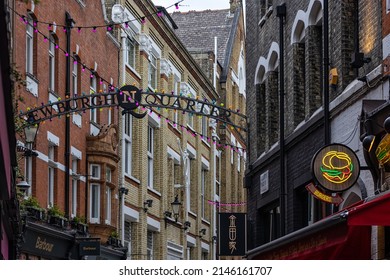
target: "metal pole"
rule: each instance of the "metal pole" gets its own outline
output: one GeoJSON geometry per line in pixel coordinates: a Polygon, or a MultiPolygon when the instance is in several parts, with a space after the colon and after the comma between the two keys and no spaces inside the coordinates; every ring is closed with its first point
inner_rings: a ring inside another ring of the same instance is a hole
{"type": "Polygon", "coordinates": [[[280,232],[281,236],[284,236],[286,231],[285,229],[286,219],[286,209],[285,205],[286,201],[285,170],[285,154],[284,127],[284,88],[284,20],[286,16],[286,4],[284,3],[277,7],[277,17],[279,17],[279,43],[280,49],[279,62],[279,131],[280,165],[280,232]]]}
{"type": "MultiPolygon", "coordinates": [[[[65,118],[65,189],[64,187],[65,193],[65,217],[69,219],[69,195],[70,173],[70,116],[67,114],[65,118]]],[[[66,86],[65,91],[66,99],[70,98],[70,65],[71,61],[70,60],[70,51],[71,31],[73,20],[68,12],[66,12],[66,51],[69,55],[66,58],[66,86]]],[[[68,100],[66,103],[66,111],[70,111],[70,101],[68,100]]]]}
{"type": "Polygon", "coordinates": [[[330,134],[330,123],[329,100],[329,23],[328,0],[324,0],[323,3],[323,93],[324,119],[325,141],[325,145],[329,145],[331,141],[330,134]]]}

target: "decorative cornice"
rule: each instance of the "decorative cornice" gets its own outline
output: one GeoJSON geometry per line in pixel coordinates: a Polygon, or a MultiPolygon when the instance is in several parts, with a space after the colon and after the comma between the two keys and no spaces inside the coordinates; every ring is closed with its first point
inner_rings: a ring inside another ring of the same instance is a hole
{"type": "Polygon", "coordinates": [[[148,56],[152,48],[152,42],[150,38],[147,34],[143,33],[139,34],[140,51],[142,51],[148,54],[148,56]]]}
{"type": "Polygon", "coordinates": [[[164,58],[160,60],[160,74],[162,75],[166,75],[168,78],[172,73],[172,68],[168,60],[164,58]]]}

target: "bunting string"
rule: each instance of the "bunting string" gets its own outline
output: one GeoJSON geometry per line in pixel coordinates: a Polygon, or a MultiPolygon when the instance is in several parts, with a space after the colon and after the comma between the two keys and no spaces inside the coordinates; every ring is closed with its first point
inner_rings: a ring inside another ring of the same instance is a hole
{"type": "MultiPolygon", "coordinates": [[[[92,29],[93,33],[99,28],[105,28],[107,31],[111,31],[115,26],[124,24],[125,28],[129,28],[129,23],[135,21],[140,21],[143,25],[146,21],[146,19],[156,15],[159,17],[163,17],[163,11],[168,9],[174,6],[178,11],[181,2],[185,0],[181,0],[169,6],[157,8],[157,11],[152,13],[146,14],[142,16],[129,20],[117,23],[99,24],[85,25],[87,26],[77,25],[73,26],[73,28],[77,29],[80,34],[82,29],[92,29]]],[[[36,26],[39,24],[47,25],[48,30],[53,30],[54,26],[62,28],[65,33],[66,31],[66,25],[54,23],[55,22],[48,22],[44,21],[34,20],[32,25],[36,26]]],[[[27,21],[27,17],[23,15],[19,15],[23,21],[27,21]]],[[[7,7],[11,10],[16,13],[18,13],[10,7],[7,7]]]]}
{"type": "MultiPolygon", "coordinates": [[[[82,73],[88,71],[90,78],[96,77],[96,72],[93,68],[88,67],[86,63],[79,61],[79,57],[76,55],[70,54],[47,36],[38,28],[38,21],[34,21],[32,24],[28,21],[26,16],[20,14],[16,11],[9,7],[8,8],[12,11],[20,18],[20,21],[27,25],[29,25],[33,28],[35,33],[41,35],[43,38],[44,42],[49,42],[55,45],[56,50],[63,52],[65,56],[72,58],[74,60],[74,64],[80,64],[82,67],[82,73]]],[[[213,139],[176,122],[156,112],[159,118],[165,119],[167,123],[169,123],[178,129],[181,129],[182,131],[186,131],[194,137],[199,137],[203,140],[207,142],[215,144],[218,148],[222,148],[229,149],[232,151],[240,153],[245,153],[246,149],[245,148],[236,146],[231,144],[213,140],[213,139]]],[[[104,83],[108,85],[108,90],[120,92],[120,88],[109,82],[104,78],[99,76],[99,84],[101,85],[104,83]]],[[[182,0],[166,8],[174,6],[185,0],[182,0]]],[[[80,28],[92,28],[89,26],[84,26],[80,28]]],[[[155,112],[151,107],[150,109],[150,113],[155,112]]],[[[144,106],[141,110],[147,110],[144,106]]],[[[104,27],[102,26],[92,26],[92,27],[104,27]]],[[[58,26],[65,27],[64,25],[56,25],[58,26]]],[[[60,102],[61,97],[57,98],[60,102]]],[[[238,109],[235,111],[239,112],[241,110],[238,109]]],[[[26,110],[30,110],[29,106],[26,110]]],[[[22,115],[24,111],[20,111],[22,115]]],[[[65,117],[69,117],[68,113],[65,117]]],[[[159,111],[160,107],[156,109],[159,111]]],[[[45,23],[44,21],[39,23],[45,23]]],[[[66,98],[70,98],[68,95],[66,98]]],[[[184,110],[182,114],[185,114],[184,110]]],[[[58,118],[62,118],[59,115],[58,118]]],[[[103,26],[107,27],[108,25],[103,26]]]]}

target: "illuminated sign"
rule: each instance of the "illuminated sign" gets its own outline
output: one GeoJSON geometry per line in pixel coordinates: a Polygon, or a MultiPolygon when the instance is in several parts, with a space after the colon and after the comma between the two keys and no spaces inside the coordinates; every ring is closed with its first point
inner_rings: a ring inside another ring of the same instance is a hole
{"type": "Polygon", "coordinates": [[[343,198],[339,195],[337,194],[334,196],[324,193],[319,189],[312,183],[309,183],[306,187],[307,190],[316,198],[327,203],[338,205],[342,202],[343,202],[343,198]]]}
{"type": "Polygon", "coordinates": [[[388,134],[386,134],[380,142],[375,152],[375,154],[377,158],[380,165],[383,166],[390,160],[390,135],[388,134]]]}
{"type": "Polygon", "coordinates": [[[360,166],[359,161],[355,153],[347,146],[340,144],[331,144],[320,149],[313,158],[312,163],[312,173],[319,184],[326,189],[333,192],[341,192],[346,190],[353,186],[360,174],[360,166]]]}
{"type": "Polygon", "coordinates": [[[245,255],[246,251],[246,213],[219,213],[219,255],[226,256],[240,256],[245,255]]]}

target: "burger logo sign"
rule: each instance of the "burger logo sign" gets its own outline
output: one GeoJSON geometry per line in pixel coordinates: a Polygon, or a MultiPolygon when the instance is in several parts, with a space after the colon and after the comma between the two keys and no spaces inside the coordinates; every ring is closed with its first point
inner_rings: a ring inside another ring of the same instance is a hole
{"type": "Polygon", "coordinates": [[[320,149],[313,158],[312,163],[312,172],[314,177],[321,186],[326,189],[333,192],[341,192],[346,190],[353,186],[359,176],[360,170],[360,165],[356,154],[347,146],[340,144],[331,144],[320,149]]]}

